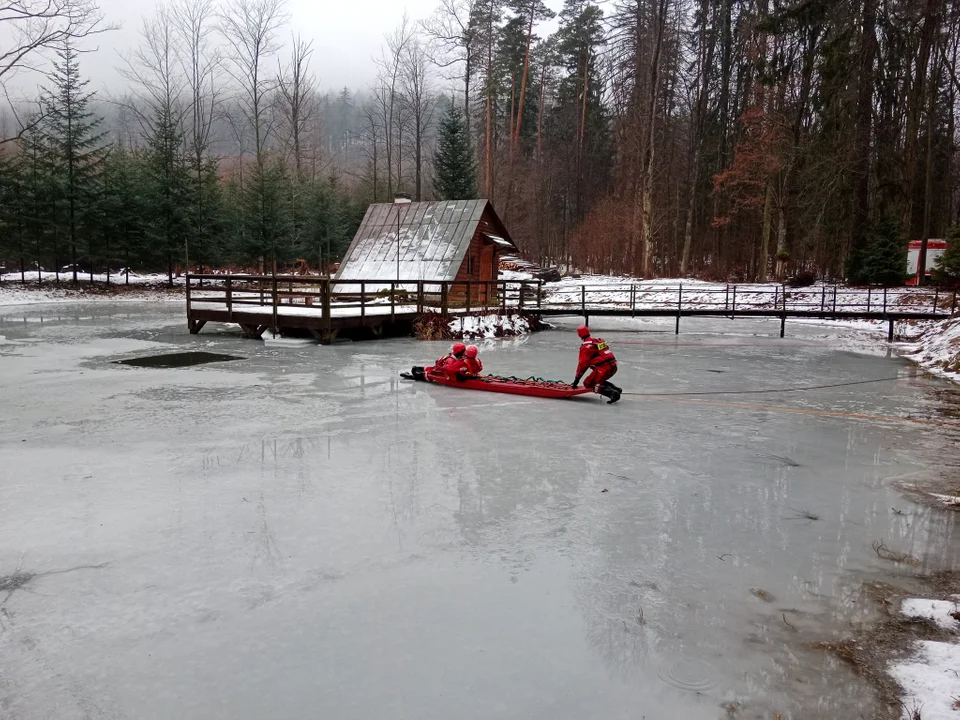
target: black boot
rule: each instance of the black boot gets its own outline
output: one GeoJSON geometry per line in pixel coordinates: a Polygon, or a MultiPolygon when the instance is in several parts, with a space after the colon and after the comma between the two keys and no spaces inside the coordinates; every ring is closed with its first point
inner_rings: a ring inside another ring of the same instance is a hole
{"type": "Polygon", "coordinates": [[[422,381],[426,381],[425,371],[424,367],[420,366],[414,366],[411,370],[411,374],[414,380],[422,381]]]}
{"type": "Polygon", "coordinates": [[[599,390],[600,394],[601,394],[608,399],[607,404],[612,404],[618,402],[621,396],[621,390],[607,381],[605,381],[601,386],[599,390]]]}

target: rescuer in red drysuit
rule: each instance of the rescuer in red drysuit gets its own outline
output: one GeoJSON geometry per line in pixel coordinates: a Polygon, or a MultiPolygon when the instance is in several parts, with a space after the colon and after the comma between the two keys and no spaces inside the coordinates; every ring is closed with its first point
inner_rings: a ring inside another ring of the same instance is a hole
{"type": "Polygon", "coordinates": [[[437,369],[447,369],[461,364],[467,348],[463,342],[457,342],[453,344],[451,352],[438,359],[434,367],[437,369]]]}
{"type": "Polygon", "coordinates": [[[615,357],[608,344],[601,338],[592,338],[589,329],[586,325],[578,327],[578,334],[582,341],[579,356],[577,369],[573,387],[577,387],[581,378],[589,367],[591,372],[584,381],[584,386],[608,398],[608,405],[617,402],[620,398],[622,390],[608,380],[617,373],[617,365],[615,357]]]}
{"type": "Polygon", "coordinates": [[[463,374],[470,376],[475,376],[479,375],[483,368],[482,363],[478,357],[478,348],[473,345],[466,347],[465,353],[465,357],[463,361],[465,367],[463,374]]]}

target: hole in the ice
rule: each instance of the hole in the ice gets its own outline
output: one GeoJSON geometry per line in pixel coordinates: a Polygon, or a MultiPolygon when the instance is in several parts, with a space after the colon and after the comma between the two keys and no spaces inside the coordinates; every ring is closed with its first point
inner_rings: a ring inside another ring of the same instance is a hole
{"type": "Polygon", "coordinates": [[[246,358],[231,355],[198,351],[171,353],[160,355],[148,356],[115,361],[115,364],[120,364],[140,367],[163,368],[179,368],[208,363],[241,360],[246,358]]]}

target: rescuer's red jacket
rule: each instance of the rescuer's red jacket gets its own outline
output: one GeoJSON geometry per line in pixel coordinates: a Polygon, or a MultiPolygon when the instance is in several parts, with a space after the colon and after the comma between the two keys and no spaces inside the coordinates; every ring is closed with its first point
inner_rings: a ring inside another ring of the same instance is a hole
{"type": "Polygon", "coordinates": [[[483,368],[481,361],[477,358],[466,357],[463,362],[466,368],[462,372],[469,375],[479,375],[483,368]]]}
{"type": "Polygon", "coordinates": [[[610,349],[608,344],[601,338],[596,338],[588,336],[584,339],[580,349],[577,369],[576,374],[579,377],[583,375],[588,368],[595,367],[609,363],[616,362],[614,354],[610,349]]]}

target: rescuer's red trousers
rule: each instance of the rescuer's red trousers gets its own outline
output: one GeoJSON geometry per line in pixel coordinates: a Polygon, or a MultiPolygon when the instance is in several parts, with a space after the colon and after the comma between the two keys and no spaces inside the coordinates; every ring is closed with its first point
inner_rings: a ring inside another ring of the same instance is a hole
{"type": "Polygon", "coordinates": [[[590,373],[583,382],[585,388],[593,389],[612,377],[617,373],[617,363],[613,361],[592,368],[590,373]]]}

